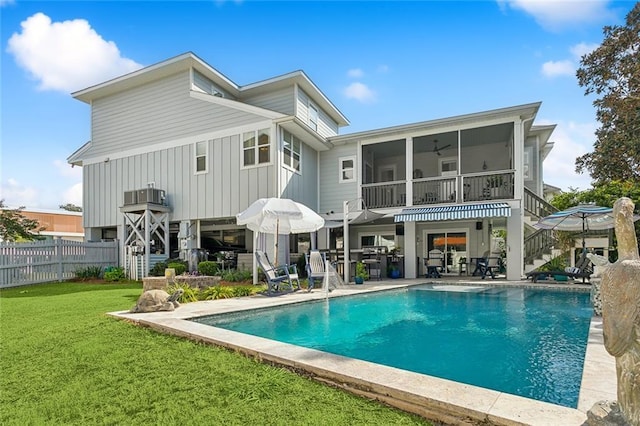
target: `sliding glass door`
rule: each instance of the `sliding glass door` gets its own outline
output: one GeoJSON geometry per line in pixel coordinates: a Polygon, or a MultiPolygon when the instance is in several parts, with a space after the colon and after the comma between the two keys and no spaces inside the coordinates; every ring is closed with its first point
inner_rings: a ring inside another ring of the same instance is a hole
{"type": "Polygon", "coordinates": [[[448,274],[458,274],[460,269],[460,260],[467,257],[468,237],[467,230],[449,230],[436,232],[425,231],[426,250],[423,257],[427,258],[430,250],[440,250],[445,256],[445,261],[446,267],[443,273],[448,274]]]}

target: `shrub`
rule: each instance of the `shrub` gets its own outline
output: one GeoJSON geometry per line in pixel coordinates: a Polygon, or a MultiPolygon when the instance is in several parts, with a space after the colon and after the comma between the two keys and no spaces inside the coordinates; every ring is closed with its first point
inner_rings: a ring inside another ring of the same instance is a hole
{"type": "Polygon", "coordinates": [[[104,276],[104,280],[114,282],[122,280],[126,278],[123,267],[109,267],[105,269],[104,276]]]}
{"type": "MultiPolygon", "coordinates": [[[[175,269],[176,276],[181,275],[186,272],[187,268],[187,267],[184,263],[172,261],[172,262],[167,265],[167,268],[171,268],[175,269]]],[[[164,270],[163,272],[162,276],[163,274],[164,276],[164,270]]]]}
{"type": "Polygon", "coordinates": [[[243,285],[239,286],[232,287],[234,297],[243,297],[250,296],[256,294],[265,290],[264,286],[243,285]]]}
{"type": "Polygon", "coordinates": [[[563,255],[556,257],[552,259],[548,262],[540,267],[539,270],[544,271],[564,271],[564,269],[567,265],[566,256],[565,258],[563,253],[563,255]]]}
{"type": "Polygon", "coordinates": [[[358,277],[362,278],[364,280],[368,280],[369,276],[366,268],[363,262],[357,262],[356,265],[355,276],[358,277]]]}
{"type": "Polygon", "coordinates": [[[172,294],[179,289],[183,289],[183,293],[178,300],[180,303],[184,303],[195,302],[199,300],[199,289],[191,287],[188,283],[182,282],[176,282],[168,287],[167,293],[172,294]]]}
{"type": "Polygon", "coordinates": [[[97,279],[101,278],[103,271],[101,266],[88,266],[84,268],[79,268],[74,271],[75,276],[79,279],[85,280],[90,279],[97,279]]]}
{"type": "Polygon", "coordinates": [[[242,282],[247,281],[252,279],[253,275],[250,270],[230,270],[222,274],[222,280],[230,282],[242,282]]]}
{"type": "Polygon", "coordinates": [[[207,276],[211,276],[218,275],[219,273],[219,268],[217,263],[212,261],[203,261],[198,264],[198,272],[203,275],[207,276]]]}
{"type": "Polygon", "coordinates": [[[202,300],[213,300],[230,298],[234,297],[234,288],[227,286],[211,286],[202,292],[202,300]]]}
{"type": "Polygon", "coordinates": [[[167,261],[160,261],[162,262],[158,262],[150,269],[149,274],[151,276],[159,276],[163,277],[165,274],[165,269],[166,269],[168,265],[167,261]]]}

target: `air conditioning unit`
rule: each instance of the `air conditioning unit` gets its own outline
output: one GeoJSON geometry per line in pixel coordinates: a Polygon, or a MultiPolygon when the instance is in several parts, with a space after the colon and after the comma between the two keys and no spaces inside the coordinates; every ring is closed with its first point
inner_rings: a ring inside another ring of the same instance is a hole
{"type": "Polygon", "coordinates": [[[164,201],[165,197],[165,191],[160,189],[152,188],[146,188],[137,191],[137,203],[149,203],[158,204],[162,205],[164,201]]]}
{"type": "Polygon", "coordinates": [[[124,194],[124,205],[130,205],[137,204],[138,202],[137,191],[125,191],[124,194]]]}

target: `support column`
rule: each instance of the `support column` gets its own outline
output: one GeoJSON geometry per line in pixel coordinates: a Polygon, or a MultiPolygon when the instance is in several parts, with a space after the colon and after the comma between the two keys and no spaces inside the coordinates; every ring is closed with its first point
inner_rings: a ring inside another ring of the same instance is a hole
{"type": "Polygon", "coordinates": [[[144,215],[144,241],[145,246],[144,255],[144,263],[143,278],[149,275],[150,252],[151,230],[151,224],[152,218],[150,210],[145,210],[144,215]]]}
{"type": "Polygon", "coordinates": [[[404,277],[410,279],[417,278],[417,251],[416,228],[416,224],[415,220],[410,222],[404,222],[404,277]]]}
{"type": "Polygon", "coordinates": [[[510,217],[507,217],[507,231],[506,252],[507,272],[506,279],[514,281],[521,280],[524,274],[524,261],[523,257],[524,249],[524,211],[520,208],[512,208],[510,217]]]}

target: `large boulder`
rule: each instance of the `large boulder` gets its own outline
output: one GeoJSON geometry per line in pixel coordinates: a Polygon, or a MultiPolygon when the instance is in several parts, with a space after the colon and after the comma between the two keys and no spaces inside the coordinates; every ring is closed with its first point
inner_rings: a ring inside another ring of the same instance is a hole
{"type": "Polygon", "coordinates": [[[155,289],[146,291],[140,296],[135,306],[129,311],[132,313],[144,313],[162,311],[171,311],[180,306],[178,299],[184,292],[181,288],[171,295],[166,292],[167,291],[155,289]]]}

